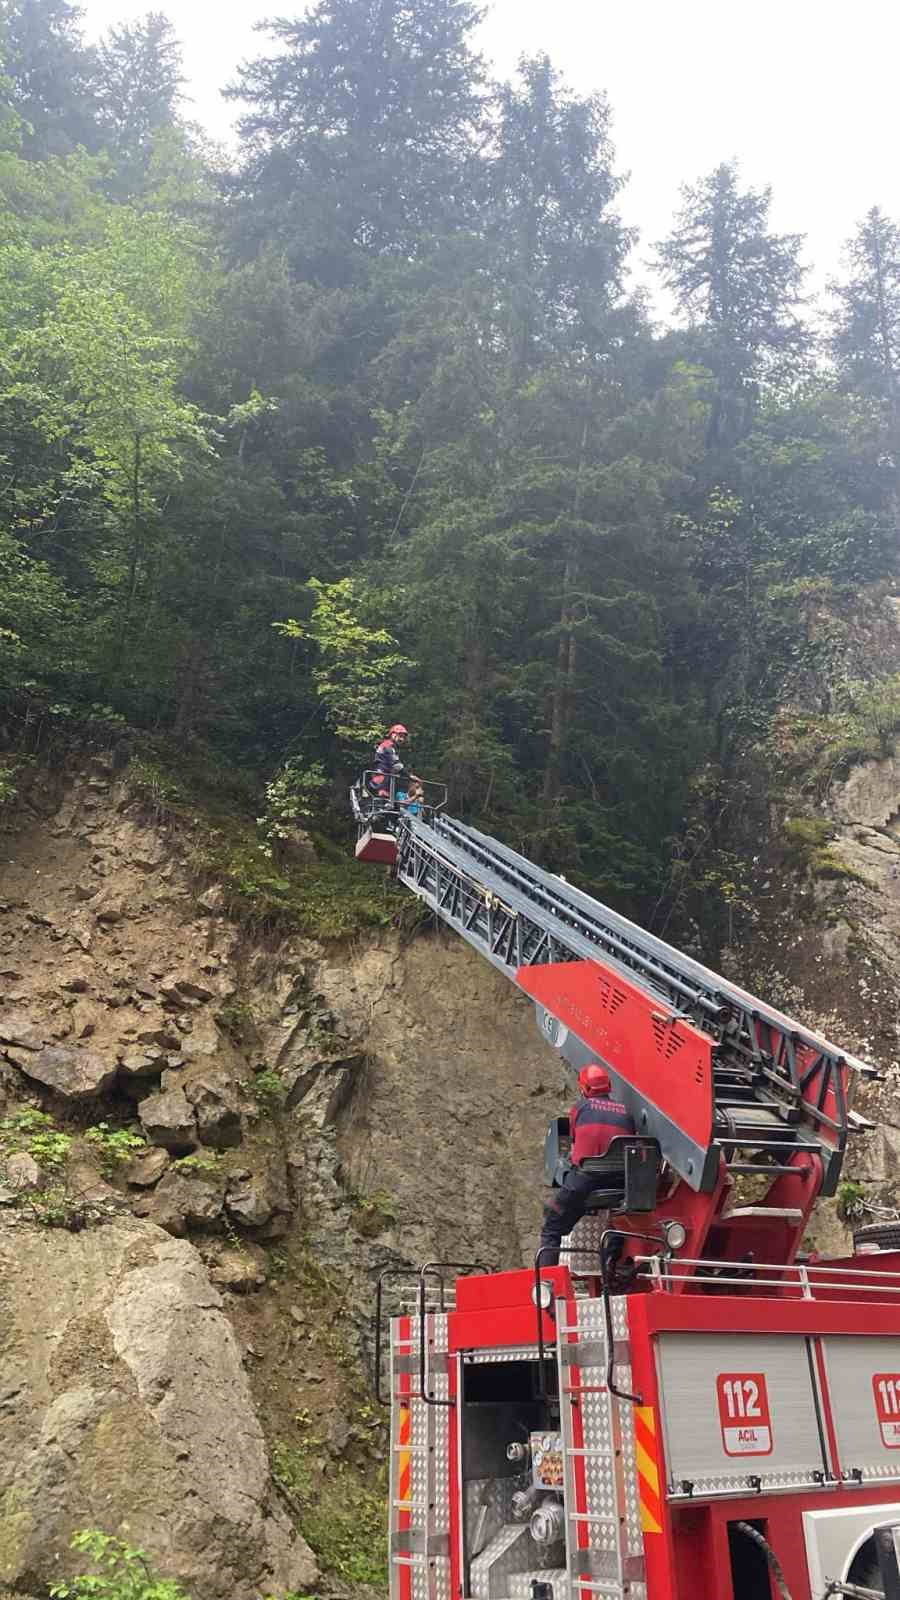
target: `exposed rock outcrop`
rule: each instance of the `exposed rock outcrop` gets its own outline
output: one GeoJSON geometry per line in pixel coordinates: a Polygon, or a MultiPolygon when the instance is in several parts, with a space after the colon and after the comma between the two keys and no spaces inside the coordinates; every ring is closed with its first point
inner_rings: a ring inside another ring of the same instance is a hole
{"type": "Polygon", "coordinates": [[[34,1589],[74,1569],[68,1541],[76,1527],[101,1525],[111,1532],[127,1527],[130,1540],[154,1552],[161,1565],[198,1600],[256,1600],[259,1595],[307,1588],[315,1576],[315,1562],[272,1494],[266,1451],[233,1331],[194,1248],[144,1224],[127,1219],[75,1235],[0,1220],[0,1354],[4,1399],[4,1447],[0,1455],[0,1583],[34,1589]]]}

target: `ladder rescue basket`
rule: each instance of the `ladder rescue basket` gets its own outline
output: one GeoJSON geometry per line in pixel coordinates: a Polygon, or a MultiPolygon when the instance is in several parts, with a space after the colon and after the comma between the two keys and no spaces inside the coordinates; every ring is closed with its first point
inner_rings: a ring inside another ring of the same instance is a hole
{"type": "Polygon", "coordinates": [[[377,832],[369,827],[358,839],[355,849],[356,858],[363,862],[393,866],[397,859],[397,840],[391,832],[377,832]]]}

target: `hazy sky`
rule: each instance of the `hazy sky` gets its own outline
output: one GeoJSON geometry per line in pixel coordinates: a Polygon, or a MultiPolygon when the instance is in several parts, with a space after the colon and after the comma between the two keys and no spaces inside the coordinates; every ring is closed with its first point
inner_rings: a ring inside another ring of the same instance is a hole
{"type": "MultiPolygon", "coordinates": [[[[631,175],[619,207],[627,221],[640,227],[644,252],[667,231],[681,184],[736,155],[748,182],[773,185],[775,227],[808,235],[807,254],[819,283],[839,267],[842,242],[872,203],[900,217],[897,81],[900,17],[897,0],[856,0],[851,6],[824,0],[625,0],[493,0],[481,37],[482,48],[503,74],[512,71],[520,53],[546,50],[575,89],[606,91],[612,104],[619,169],[631,175]]],[[[257,53],[263,41],[252,27],[268,15],[302,12],[302,0],[129,0],[83,0],[88,33],[94,37],[114,22],[158,8],[168,12],[184,44],[193,116],[218,137],[227,137],[235,112],[217,93],[241,59],[257,53]]]]}

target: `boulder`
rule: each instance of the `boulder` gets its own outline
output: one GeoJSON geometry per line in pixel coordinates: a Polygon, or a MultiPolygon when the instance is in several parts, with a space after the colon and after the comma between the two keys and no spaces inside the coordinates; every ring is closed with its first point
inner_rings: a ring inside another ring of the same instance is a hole
{"type": "Polygon", "coordinates": [[[241,1144],[242,1136],[241,1114],[236,1092],[227,1077],[211,1068],[194,1072],[185,1083],[185,1095],[194,1108],[200,1142],[215,1149],[234,1148],[241,1144]]]}
{"type": "Polygon", "coordinates": [[[181,1171],[176,1166],[169,1169],[160,1181],[154,1193],[153,1200],[167,1209],[179,1212],[188,1226],[203,1226],[214,1222],[222,1213],[225,1191],[225,1177],[181,1171]]]}
{"type": "Polygon", "coordinates": [[[197,1148],[198,1139],[193,1109],[180,1089],[172,1088],[163,1093],[151,1096],[139,1103],[138,1114],[145,1134],[149,1142],[177,1154],[185,1154],[197,1148]]]}
{"type": "Polygon", "coordinates": [[[24,1152],[17,1152],[4,1159],[6,1183],[17,1192],[30,1189],[34,1190],[42,1188],[43,1178],[40,1167],[31,1155],[24,1152]]]}
{"type": "Polygon", "coordinates": [[[118,1068],[119,1076],[125,1080],[157,1076],[161,1073],[165,1058],[157,1046],[147,1049],[132,1049],[119,1058],[118,1068]]]}
{"type": "Polygon", "coordinates": [[[166,1149],[156,1147],[134,1156],[125,1169],[125,1178],[129,1184],[143,1188],[155,1185],[169,1167],[172,1158],[166,1149]]]}
{"type": "Polygon", "coordinates": [[[209,1272],[211,1281],[218,1286],[240,1294],[255,1292],[264,1286],[268,1273],[268,1263],[265,1251],[252,1244],[248,1244],[239,1249],[229,1246],[217,1253],[210,1261],[209,1272]]]}
{"type": "Polygon", "coordinates": [[[146,1550],[154,1565],[196,1600],[254,1600],[260,1595],[306,1592],[317,1582],[314,1558],[273,1495],[266,1451],[238,1346],[222,1302],[194,1248],[130,1217],[77,1233],[0,1223],[0,1297],[3,1325],[4,1450],[0,1453],[0,1588],[33,1595],[72,1577],[84,1560],[69,1547],[75,1529],[100,1525],[112,1532],[127,1528],[129,1542],[146,1550]]]}
{"type": "Polygon", "coordinates": [[[160,983],[160,994],[169,1005],[184,1005],[185,1000],[191,1000],[200,1003],[212,1000],[215,996],[211,989],[186,977],[171,973],[160,983]]]}
{"type": "Polygon", "coordinates": [[[230,1217],[235,1221],[247,1227],[262,1227],[270,1221],[273,1213],[273,1207],[266,1193],[264,1184],[247,1174],[233,1179],[229,1185],[226,1201],[226,1208],[230,1217]]]}
{"type": "Polygon", "coordinates": [[[145,1046],[157,1047],[161,1050],[177,1051],[181,1043],[180,1036],[171,1022],[166,1019],[153,1026],[146,1026],[139,1031],[137,1037],[138,1043],[145,1046]]]}
{"type": "Polygon", "coordinates": [[[39,1051],[43,1046],[45,1041],[42,1035],[24,1014],[14,1011],[8,1011],[0,1019],[0,1042],[30,1050],[39,1051]]]}
{"type": "Polygon", "coordinates": [[[60,987],[65,991],[77,994],[82,994],[88,992],[90,985],[88,979],[83,974],[76,972],[60,980],[60,987]]]}
{"type": "Polygon", "coordinates": [[[17,1057],[17,1063],[31,1078],[70,1100],[81,1101],[95,1097],[108,1088],[115,1078],[116,1064],[107,1057],[86,1049],[64,1046],[49,1046],[25,1058],[17,1057]]]}

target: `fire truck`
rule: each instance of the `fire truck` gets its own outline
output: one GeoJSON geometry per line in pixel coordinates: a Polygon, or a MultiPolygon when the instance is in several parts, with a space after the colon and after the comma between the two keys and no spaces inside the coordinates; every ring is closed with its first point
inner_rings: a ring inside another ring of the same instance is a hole
{"type": "MultiPolygon", "coordinates": [[[[816,1199],[835,1194],[849,1136],[871,1125],[850,1108],[854,1087],[872,1068],[502,844],[428,804],[413,817],[390,799],[374,814],[362,788],[354,792],[359,858],[388,862],[399,879],[533,1000],[540,1032],[574,1073],[589,1061],[603,1062],[637,1129],[597,1162],[595,1208],[569,1236],[559,1265],[500,1272],[489,1263],[424,1263],[410,1290],[399,1270],[378,1283],[375,1330],[379,1392],[391,1411],[389,1550],[391,1600],[823,1600],[827,1596],[900,1598],[900,1248],[900,1229],[863,1239],[845,1259],[823,1260],[802,1247],[816,1199]]],[[[566,1172],[566,1123],[547,1134],[547,1177],[558,1183],[566,1172]]]]}

